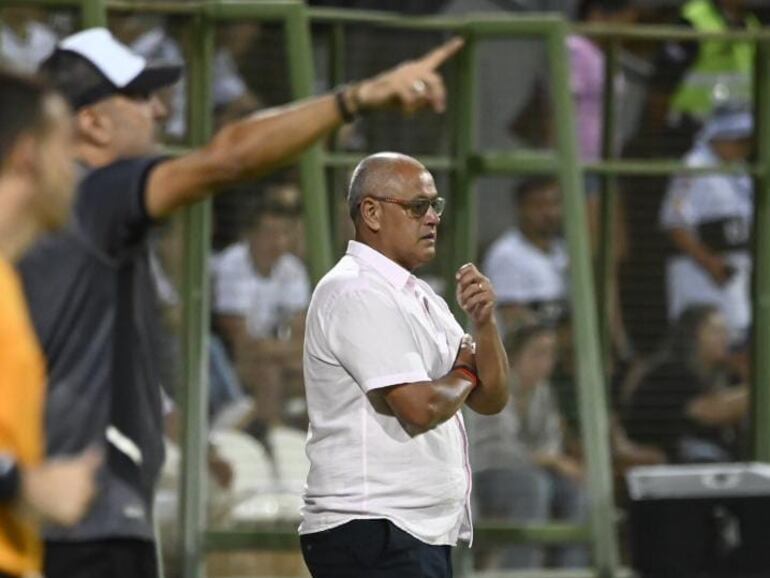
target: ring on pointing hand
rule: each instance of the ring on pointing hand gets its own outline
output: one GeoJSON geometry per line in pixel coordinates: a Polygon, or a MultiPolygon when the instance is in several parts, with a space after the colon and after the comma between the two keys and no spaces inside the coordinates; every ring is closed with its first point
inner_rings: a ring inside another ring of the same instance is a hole
{"type": "Polygon", "coordinates": [[[481,282],[478,282],[477,285],[479,290],[483,290],[483,286],[481,282]]]}
{"type": "Polygon", "coordinates": [[[417,79],[411,85],[412,91],[419,95],[421,95],[425,93],[427,89],[427,85],[423,80],[417,79]]]}

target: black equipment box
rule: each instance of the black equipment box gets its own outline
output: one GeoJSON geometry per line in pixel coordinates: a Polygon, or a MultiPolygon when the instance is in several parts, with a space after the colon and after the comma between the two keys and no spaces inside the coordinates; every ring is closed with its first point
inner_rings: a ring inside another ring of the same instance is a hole
{"type": "Polygon", "coordinates": [[[644,466],[631,469],[626,476],[631,505],[629,514],[632,564],[643,578],[731,578],[758,577],[770,578],[770,465],[755,463],[644,466]]]}

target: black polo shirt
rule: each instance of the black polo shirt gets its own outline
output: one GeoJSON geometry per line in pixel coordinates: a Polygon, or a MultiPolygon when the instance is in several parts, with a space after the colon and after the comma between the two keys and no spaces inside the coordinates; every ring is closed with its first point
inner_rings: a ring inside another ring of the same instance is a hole
{"type": "Polygon", "coordinates": [[[155,484],[163,461],[163,440],[158,353],[161,336],[157,322],[157,305],[150,269],[147,237],[152,221],[145,208],[144,189],[149,172],[161,158],[137,158],[122,160],[95,170],[85,170],[79,185],[71,225],[62,232],[44,238],[23,259],[19,266],[34,325],[48,361],[48,393],[46,417],[48,456],[69,455],[94,445],[105,448],[106,466],[99,475],[99,494],[87,519],[71,530],[51,528],[46,537],[53,540],[91,540],[120,537],[152,539],[152,502],[155,484]]]}

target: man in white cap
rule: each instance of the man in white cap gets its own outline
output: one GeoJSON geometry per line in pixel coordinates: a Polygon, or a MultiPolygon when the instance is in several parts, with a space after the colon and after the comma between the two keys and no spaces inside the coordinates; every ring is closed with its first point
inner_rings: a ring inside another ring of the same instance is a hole
{"type": "Polygon", "coordinates": [[[147,246],[148,229],[158,220],[229,185],[259,177],[286,162],[363,110],[392,105],[408,112],[429,106],[440,112],[445,108],[445,88],[436,69],[459,49],[463,41],[455,39],[424,56],[378,76],[290,106],[266,111],[223,127],[206,146],[177,158],[159,157],[155,137],[157,123],[167,113],[154,91],[175,82],[181,72],[177,66],[152,66],[114,39],[106,29],[94,28],[65,38],[42,66],[42,71],[75,109],[76,152],[82,171],[72,222],[67,231],[44,240],[25,257],[20,267],[35,326],[47,357],[49,370],[48,449],[52,455],[75,452],[95,442],[107,447],[107,463],[100,476],[100,493],[89,516],[74,529],[48,533],[45,574],[50,578],[156,576],[157,568],[152,525],[152,506],[155,483],[163,460],[161,407],[157,356],[159,336],[147,246]]]}
{"type": "MultiPolygon", "coordinates": [[[[668,315],[674,321],[689,306],[697,304],[713,304],[719,307],[728,320],[733,347],[740,349],[746,344],[751,321],[750,285],[752,264],[750,246],[753,211],[753,187],[751,177],[746,173],[721,173],[701,175],[680,175],[673,179],[662,205],[660,216],[661,225],[668,232],[675,252],[667,261],[668,315]]],[[[704,167],[727,163],[743,164],[752,152],[753,118],[749,111],[742,108],[724,108],[716,111],[704,127],[693,148],[684,159],[689,167],[704,167]]]]}

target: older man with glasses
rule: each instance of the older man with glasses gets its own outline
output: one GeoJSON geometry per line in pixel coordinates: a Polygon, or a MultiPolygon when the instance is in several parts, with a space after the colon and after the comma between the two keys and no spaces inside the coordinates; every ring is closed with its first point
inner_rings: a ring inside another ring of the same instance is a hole
{"type": "Polygon", "coordinates": [[[456,274],[458,303],[473,321],[474,337],[466,335],[443,299],[412,273],[435,258],[438,228],[445,202],[438,194],[432,176],[417,160],[397,153],[380,153],[363,159],[353,174],[347,201],[357,234],[346,254],[316,287],[308,313],[304,357],[304,369],[310,424],[307,451],[311,461],[300,528],[303,554],[314,578],[395,577],[443,578],[451,576],[450,549],[459,539],[471,541],[470,474],[465,427],[461,412],[464,405],[481,414],[497,413],[507,404],[507,362],[494,317],[495,296],[488,279],[472,264],[465,264],[456,274]]]}

